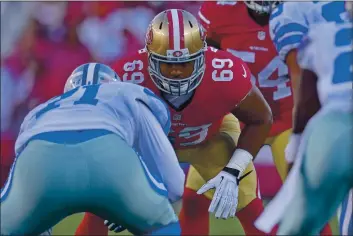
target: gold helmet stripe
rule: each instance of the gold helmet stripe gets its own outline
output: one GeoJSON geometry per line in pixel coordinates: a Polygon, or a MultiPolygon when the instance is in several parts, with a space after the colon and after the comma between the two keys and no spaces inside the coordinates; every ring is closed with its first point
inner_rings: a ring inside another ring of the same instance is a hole
{"type": "Polygon", "coordinates": [[[172,9],[167,11],[167,15],[169,31],[169,44],[171,48],[175,50],[179,50],[185,48],[184,35],[184,21],[182,11],[177,9],[172,9]]]}

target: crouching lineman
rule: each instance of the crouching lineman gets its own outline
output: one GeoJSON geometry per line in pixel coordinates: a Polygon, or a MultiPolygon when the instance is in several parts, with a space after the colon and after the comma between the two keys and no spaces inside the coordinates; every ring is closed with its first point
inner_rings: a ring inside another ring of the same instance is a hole
{"type": "MultiPolygon", "coordinates": [[[[180,162],[189,162],[206,185],[199,185],[198,194],[208,193],[212,200],[204,199],[201,204],[208,204],[210,212],[215,214],[217,218],[227,219],[235,216],[236,212],[242,211],[242,216],[247,215],[241,222],[247,232],[252,235],[255,230],[260,233],[253,224],[262,211],[263,207],[262,202],[257,193],[257,177],[252,161],[268,135],[272,124],[272,114],[270,108],[259,90],[251,82],[251,74],[246,64],[240,59],[227,52],[210,47],[206,47],[205,36],[196,18],[189,12],[178,9],[170,9],[160,13],[153,19],[147,32],[146,43],[146,48],[116,62],[113,68],[123,81],[137,83],[152,90],[168,104],[172,117],[172,129],[169,136],[180,162]],[[241,134],[238,119],[246,125],[241,134]]],[[[103,225],[102,220],[87,213],[76,234],[83,235],[91,234],[91,232],[84,232],[88,225],[103,225]]],[[[196,194],[191,190],[184,194],[196,194]]],[[[202,216],[208,215],[194,212],[202,216]]],[[[180,219],[184,216],[181,212],[180,219]]],[[[188,180],[186,185],[190,186],[188,180]]]]}
{"type": "Polygon", "coordinates": [[[15,147],[16,157],[7,182],[1,193],[1,233],[6,235],[31,234],[38,234],[50,228],[67,216],[79,212],[89,211],[111,222],[117,222],[131,232],[137,234],[161,230],[167,225],[174,228],[176,235],[180,233],[178,219],[170,203],[181,199],[185,175],[179,165],[174,151],[167,138],[171,123],[169,112],[164,103],[149,90],[141,86],[125,83],[103,83],[117,80],[117,75],[110,67],[101,64],[91,63],[80,66],[74,70],[67,82],[64,93],[38,106],[25,117],[15,147]]]}
{"type": "MultiPolygon", "coordinates": [[[[302,69],[302,78],[299,84],[298,101],[294,118],[293,135],[287,149],[286,158],[293,160],[296,155],[296,161],[287,182],[278,195],[265,211],[263,215],[256,223],[259,228],[266,231],[281,219],[278,235],[316,235],[323,226],[335,213],[338,207],[353,186],[353,152],[352,148],[353,136],[353,102],[352,83],[353,73],[352,69],[353,59],[352,44],[353,36],[352,22],[342,23],[332,23],[313,24],[298,49],[298,63],[302,69]],[[282,216],[284,210],[286,214],[282,216]]],[[[342,235],[353,235],[351,212],[347,211],[345,223],[342,228],[342,235]]],[[[346,2],[351,11],[353,2],[346,2]]]]}

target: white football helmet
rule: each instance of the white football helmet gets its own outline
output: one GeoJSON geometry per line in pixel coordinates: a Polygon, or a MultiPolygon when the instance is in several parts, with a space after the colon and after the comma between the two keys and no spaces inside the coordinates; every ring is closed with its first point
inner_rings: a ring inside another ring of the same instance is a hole
{"type": "Polygon", "coordinates": [[[104,83],[112,82],[116,81],[120,81],[118,76],[113,69],[106,65],[98,63],[89,63],[81,65],[74,70],[67,80],[64,89],[64,93],[70,90],[80,86],[97,84],[104,83]]]}

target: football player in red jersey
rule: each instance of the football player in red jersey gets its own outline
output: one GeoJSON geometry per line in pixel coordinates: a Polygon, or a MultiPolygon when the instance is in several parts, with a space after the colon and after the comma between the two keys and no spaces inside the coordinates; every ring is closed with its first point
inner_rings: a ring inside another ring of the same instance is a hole
{"type": "MultiPolygon", "coordinates": [[[[268,135],[272,122],[272,114],[270,108],[261,93],[256,86],[252,86],[250,72],[246,64],[240,59],[228,52],[222,51],[206,46],[204,34],[196,18],[191,14],[183,10],[172,9],[160,13],[152,21],[148,30],[146,40],[146,47],[133,55],[118,61],[113,66],[122,81],[137,83],[152,90],[167,102],[171,110],[172,128],[170,138],[180,162],[189,162],[195,169],[196,173],[200,175],[203,181],[208,181],[197,191],[201,194],[205,192],[215,193],[208,210],[214,213],[216,217],[226,219],[234,216],[237,211],[248,208],[247,212],[254,215],[254,219],[262,212],[262,204],[257,193],[257,177],[252,161],[268,135]],[[239,123],[235,116],[246,125],[240,133],[239,123]]],[[[258,232],[255,227],[247,228],[249,232],[258,232]]],[[[93,216],[87,214],[87,219],[93,216]]]]}
{"type": "Polygon", "coordinates": [[[247,1],[241,2],[237,1],[227,2],[220,1],[216,2],[204,2],[199,13],[200,22],[207,32],[207,42],[217,48],[225,50],[241,58],[248,66],[252,74],[251,77],[252,81],[260,90],[269,104],[273,113],[274,122],[272,126],[267,144],[271,145],[275,163],[282,180],[286,177],[286,164],[284,157],[284,150],[289,136],[292,123],[292,117],[293,99],[290,80],[288,76],[288,69],[286,65],[279,57],[269,34],[269,15],[271,8],[275,7],[276,2],[271,1],[260,1],[266,5],[261,5],[255,1],[247,1]],[[232,21],[226,20],[227,19],[232,19],[232,21]]]}
{"type": "MultiPolygon", "coordinates": [[[[259,88],[271,108],[273,115],[273,124],[269,136],[264,143],[271,146],[272,153],[277,170],[282,180],[286,178],[288,166],[285,157],[285,149],[291,134],[293,101],[292,88],[287,65],[280,59],[271,39],[269,32],[269,27],[270,13],[281,1],[219,1],[215,2],[204,2],[199,11],[199,19],[206,32],[208,44],[227,51],[243,59],[247,64],[252,74],[251,77],[252,82],[259,88]]],[[[324,233],[330,233],[330,229],[326,229],[324,233]]]]}

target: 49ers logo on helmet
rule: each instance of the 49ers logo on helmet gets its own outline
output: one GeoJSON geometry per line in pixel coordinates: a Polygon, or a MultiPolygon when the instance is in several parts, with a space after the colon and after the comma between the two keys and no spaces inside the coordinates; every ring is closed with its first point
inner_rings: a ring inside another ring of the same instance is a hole
{"type": "Polygon", "coordinates": [[[183,52],[181,51],[174,51],[172,55],[175,57],[179,57],[183,55],[183,52]]]}
{"type": "Polygon", "coordinates": [[[146,36],[146,44],[149,45],[152,43],[153,38],[153,34],[152,25],[150,24],[148,28],[148,30],[146,36]]]}

